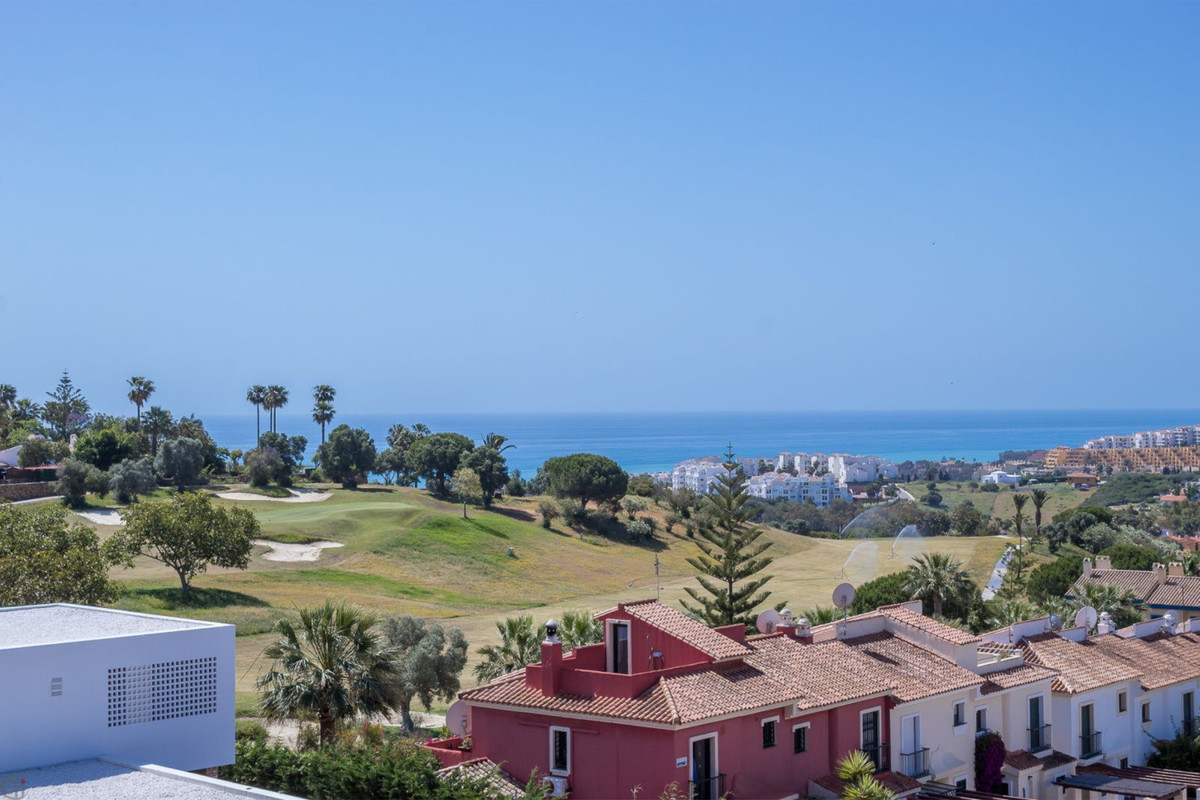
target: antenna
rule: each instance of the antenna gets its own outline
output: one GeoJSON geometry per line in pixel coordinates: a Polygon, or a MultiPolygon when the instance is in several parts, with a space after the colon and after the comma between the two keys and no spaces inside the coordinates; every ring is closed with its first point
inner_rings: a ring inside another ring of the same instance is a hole
{"type": "Polygon", "coordinates": [[[660,600],[661,589],[660,582],[660,564],[658,555],[655,554],[654,566],[656,585],[656,601],[660,600]]]}
{"type": "Polygon", "coordinates": [[[1098,618],[1098,614],[1095,608],[1090,606],[1083,606],[1076,614],[1074,622],[1076,627],[1085,627],[1089,632],[1095,628],[1098,618]]]}
{"type": "Polygon", "coordinates": [[[469,730],[469,707],[462,700],[457,700],[449,706],[446,715],[446,725],[450,732],[456,736],[464,736],[468,734],[469,730]]]}
{"type": "Polygon", "coordinates": [[[773,609],[767,609],[759,614],[756,621],[756,628],[760,633],[767,634],[774,632],[776,626],[780,623],[782,618],[780,614],[773,609]]]}

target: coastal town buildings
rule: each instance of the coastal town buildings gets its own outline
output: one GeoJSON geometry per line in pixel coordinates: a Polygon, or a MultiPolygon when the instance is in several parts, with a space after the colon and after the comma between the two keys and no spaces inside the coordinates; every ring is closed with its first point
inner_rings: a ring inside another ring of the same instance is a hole
{"type": "Polygon", "coordinates": [[[1165,470],[1176,471],[1200,471],[1200,445],[1120,449],[1113,450],[1058,447],[1047,450],[1044,465],[1047,469],[1089,469],[1094,471],[1100,469],[1110,469],[1115,472],[1128,471],[1137,471],[1161,473],[1165,470]]]}
{"type": "Polygon", "coordinates": [[[1146,619],[1153,620],[1172,613],[1175,619],[1183,621],[1200,618],[1200,576],[1186,575],[1182,561],[1176,561],[1166,564],[1157,563],[1149,570],[1113,569],[1110,556],[1097,556],[1094,565],[1091,558],[1083,558],[1083,573],[1066,595],[1068,599],[1075,597],[1081,586],[1088,584],[1110,584],[1132,592],[1136,603],[1146,619]]]}
{"type": "Polygon", "coordinates": [[[780,472],[770,472],[750,478],[747,484],[747,491],[751,496],[770,501],[805,502],[810,501],[820,507],[824,507],[834,500],[839,499],[849,502],[854,498],[844,482],[839,482],[832,473],[814,477],[806,474],[793,475],[780,472]]]}
{"type": "Polygon", "coordinates": [[[1191,446],[1200,445],[1200,425],[1187,425],[1169,429],[1144,431],[1126,435],[1112,435],[1099,437],[1086,441],[1082,448],[1090,450],[1112,450],[1191,446]]]}
{"type": "Polygon", "coordinates": [[[1019,475],[1007,473],[1001,470],[996,470],[985,475],[980,479],[984,483],[989,483],[1013,486],[1019,485],[1020,479],[1019,475]]]}
{"type": "MultiPolygon", "coordinates": [[[[710,456],[686,460],[676,465],[670,473],[661,473],[657,478],[663,483],[669,485],[673,490],[687,489],[699,494],[707,494],[719,478],[728,474],[722,457],[710,456]]],[[[759,460],[755,458],[738,458],[737,461],[746,476],[757,476],[759,469],[759,460]]]]}
{"type": "Polygon", "coordinates": [[[830,454],[827,461],[827,469],[840,483],[868,483],[881,478],[894,479],[898,478],[898,470],[895,464],[889,460],[873,456],[859,456],[844,454],[830,454]]]}
{"type": "MultiPolygon", "coordinates": [[[[896,479],[899,473],[896,465],[889,460],[873,456],[860,456],[844,454],[796,453],[785,451],[770,461],[753,458],[738,458],[738,462],[749,481],[751,495],[764,499],[803,502],[810,500],[821,507],[836,499],[853,500],[853,495],[847,484],[872,482],[881,478],[896,479]],[[766,471],[773,462],[775,470],[766,471]]],[[[709,493],[718,479],[727,474],[722,456],[709,456],[682,461],[670,471],[654,475],[655,480],[676,490],[687,489],[699,494],[709,493]]]]}

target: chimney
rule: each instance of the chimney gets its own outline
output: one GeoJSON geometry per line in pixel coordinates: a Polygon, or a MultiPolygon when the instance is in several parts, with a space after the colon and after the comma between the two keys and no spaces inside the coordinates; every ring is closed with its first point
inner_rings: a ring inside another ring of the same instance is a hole
{"type": "Polygon", "coordinates": [[[546,623],[546,638],[541,644],[541,691],[543,695],[548,697],[556,695],[559,688],[563,654],[562,649],[562,644],[557,635],[558,624],[553,618],[546,623]]]}
{"type": "Polygon", "coordinates": [[[1111,557],[1108,556],[1098,555],[1096,559],[1096,569],[1101,570],[1111,570],[1112,568],[1111,557]]]}
{"type": "Polygon", "coordinates": [[[1083,569],[1082,576],[1085,578],[1089,578],[1091,576],[1093,567],[1092,566],[1092,561],[1090,557],[1085,557],[1083,560],[1083,569]]]}
{"type": "Polygon", "coordinates": [[[1184,566],[1182,561],[1172,561],[1168,566],[1168,577],[1182,577],[1184,574],[1184,566]]]}
{"type": "Polygon", "coordinates": [[[1110,612],[1102,612],[1100,615],[1096,630],[1096,635],[1104,635],[1113,633],[1115,630],[1115,626],[1111,618],[1110,612]]]}
{"type": "Polygon", "coordinates": [[[1160,586],[1165,582],[1166,576],[1166,566],[1161,563],[1155,563],[1153,566],[1152,571],[1154,578],[1154,582],[1155,586],[1160,586]]]}

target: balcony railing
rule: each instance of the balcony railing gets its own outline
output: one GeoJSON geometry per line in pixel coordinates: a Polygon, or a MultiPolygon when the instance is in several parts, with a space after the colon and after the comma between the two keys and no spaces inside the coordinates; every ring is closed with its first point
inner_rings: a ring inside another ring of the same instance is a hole
{"type": "Polygon", "coordinates": [[[872,747],[865,747],[861,748],[862,752],[866,754],[874,764],[876,774],[889,770],[890,766],[889,749],[887,744],[882,744],[872,747]]]}
{"type": "Polygon", "coordinates": [[[1081,735],[1080,754],[1080,758],[1090,758],[1102,754],[1101,732],[1093,732],[1081,735]]]}
{"type": "Polygon", "coordinates": [[[901,772],[905,775],[912,778],[920,778],[930,775],[929,756],[930,752],[929,748],[922,748],[916,751],[908,753],[901,753],[901,772]]]}
{"type": "Polygon", "coordinates": [[[1046,724],[1036,727],[1028,728],[1029,742],[1029,749],[1033,754],[1051,748],[1050,725],[1046,724]]]}
{"type": "Polygon", "coordinates": [[[690,783],[690,792],[689,797],[693,800],[720,800],[725,794],[725,783],[726,775],[722,773],[710,778],[695,780],[690,783]]]}

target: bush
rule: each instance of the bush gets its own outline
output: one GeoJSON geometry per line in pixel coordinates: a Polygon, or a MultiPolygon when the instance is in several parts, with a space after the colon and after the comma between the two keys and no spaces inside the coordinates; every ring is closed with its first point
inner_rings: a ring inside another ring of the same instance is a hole
{"type": "Polygon", "coordinates": [[[635,539],[648,539],[652,537],[653,533],[653,528],[647,520],[634,520],[627,523],[625,527],[628,534],[635,539]]]}
{"type": "Polygon", "coordinates": [[[982,492],[993,493],[997,493],[1000,491],[1000,487],[997,483],[984,483],[978,488],[982,492]]]}
{"type": "Polygon", "coordinates": [[[246,458],[246,471],[251,485],[260,488],[267,487],[272,481],[279,482],[282,487],[290,484],[290,472],[278,450],[272,447],[263,447],[251,452],[246,458]]]}
{"type": "Polygon", "coordinates": [[[561,515],[561,511],[555,503],[545,500],[539,502],[537,508],[542,520],[542,526],[547,529],[551,527],[553,520],[561,515]]]}
{"type": "Polygon", "coordinates": [[[931,491],[921,497],[923,502],[931,506],[937,507],[941,505],[944,497],[937,491],[931,491]]]}
{"type": "Polygon", "coordinates": [[[621,507],[625,510],[631,522],[636,519],[638,513],[646,511],[648,505],[646,501],[640,497],[632,496],[626,496],[621,502],[621,507]]]}
{"type": "Polygon", "coordinates": [[[126,504],[133,502],[138,495],[144,495],[153,492],[157,486],[151,459],[145,457],[136,461],[127,459],[113,466],[108,473],[108,486],[119,502],[126,504]]]}
{"type": "Polygon", "coordinates": [[[1128,543],[1117,543],[1101,551],[1100,555],[1110,556],[1113,569],[1136,570],[1150,570],[1159,559],[1158,553],[1150,548],[1128,543]]]}
{"type": "Polygon", "coordinates": [[[84,462],[71,459],[63,461],[55,491],[63,497],[63,501],[66,505],[76,508],[84,506],[87,492],[93,490],[103,482],[105,492],[107,492],[107,483],[102,473],[93,466],[84,462]]]}
{"type": "Polygon", "coordinates": [[[269,735],[265,726],[256,720],[238,719],[235,725],[235,739],[237,743],[247,742],[247,744],[264,745],[268,742],[269,735]]]}

